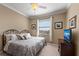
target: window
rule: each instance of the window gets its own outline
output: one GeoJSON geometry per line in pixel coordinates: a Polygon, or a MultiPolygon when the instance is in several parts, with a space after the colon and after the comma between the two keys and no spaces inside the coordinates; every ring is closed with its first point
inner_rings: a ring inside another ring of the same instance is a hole
{"type": "Polygon", "coordinates": [[[39,30],[46,31],[50,30],[50,20],[48,19],[44,20],[39,20],[39,30]]]}
{"type": "Polygon", "coordinates": [[[52,18],[51,17],[47,19],[38,20],[40,19],[37,20],[37,36],[44,37],[45,37],[45,38],[47,42],[52,41],[52,18]]]}

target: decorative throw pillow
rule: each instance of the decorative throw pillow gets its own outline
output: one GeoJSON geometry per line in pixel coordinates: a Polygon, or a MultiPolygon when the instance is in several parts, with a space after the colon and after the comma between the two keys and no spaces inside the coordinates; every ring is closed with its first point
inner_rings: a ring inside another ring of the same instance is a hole
{"type": "Polygon", "coordinates": [[[25,35],[24,34],[23,36],[26,41],[27,39],[25,35]]]}
{"type": "Polygon", "coordinates": [[[20,35],[16,35],[18,39],[19,40],[23,40],[23,39],[20,35]]]}
{"type": "Polygon", "coordinates": [[[31,37],[30,33],[20,33],[22,34],[18,34],[22,37],[24,37],[22,38],[26,40],[31,38],[31,37]]]}

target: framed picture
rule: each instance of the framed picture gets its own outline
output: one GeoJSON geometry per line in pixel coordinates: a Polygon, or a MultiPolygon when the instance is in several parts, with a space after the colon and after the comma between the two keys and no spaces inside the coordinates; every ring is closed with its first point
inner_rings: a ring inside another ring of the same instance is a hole
{"type": "Polygon", "coordinates": [[[71,29],[76,28],[76,17],[78,16],[75,16],[70,19],[69,20],[69,28],[71,29]]]}
{"type": "Polygon", "coordinates": [[[63,22],[55,22],[54,26],[56,30],[57,29],[62,29],[63,27],[63,22]]]}
{"type": "Polygon", "coordinates": [[[32,30],[36,30],[36,24],[32,24],[31,27],[32,30]]]}

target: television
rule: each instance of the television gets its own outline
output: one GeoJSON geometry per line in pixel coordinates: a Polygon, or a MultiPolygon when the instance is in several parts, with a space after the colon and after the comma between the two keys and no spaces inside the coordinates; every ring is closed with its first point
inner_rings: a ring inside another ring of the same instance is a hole
{"type": "Polygon", "coordinates": [[[70,29],[64,29],[64,41],[67,41],[65,42],[71,43],[72,41],[71,42],[72,36],[72,30],[70,29]]]}

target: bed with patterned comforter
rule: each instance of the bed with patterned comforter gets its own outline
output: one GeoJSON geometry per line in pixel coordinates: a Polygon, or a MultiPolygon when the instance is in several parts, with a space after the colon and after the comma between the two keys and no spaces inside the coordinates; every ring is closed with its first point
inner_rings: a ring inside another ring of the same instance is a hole
{"type": "Polygon", "coordinates": [[[37,55],[38,52],[42,49],[45,44],[45,39],[42,37],[32,37],[32,38],[25,40],[11,40],[7,42],[4,48],[4,51],[9,54],[15,56],[33,56],[37,55]]]}

